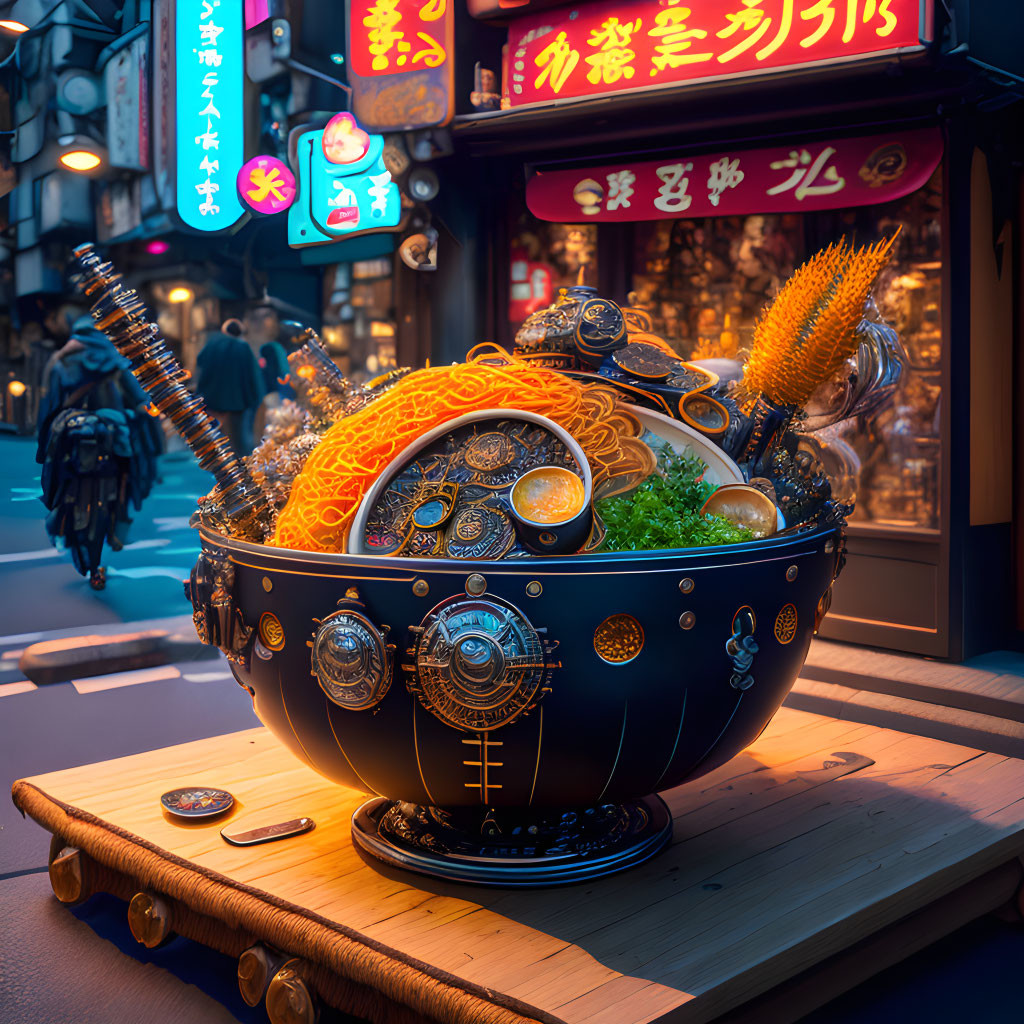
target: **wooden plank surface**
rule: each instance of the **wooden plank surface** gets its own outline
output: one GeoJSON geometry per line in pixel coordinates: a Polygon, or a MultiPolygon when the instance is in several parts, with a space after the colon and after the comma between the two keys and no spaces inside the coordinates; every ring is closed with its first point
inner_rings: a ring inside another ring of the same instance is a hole
{"type": "Polygon", "coordinates": [[[803,679],[842,685],[847,687],[961,709],[980,714],[1024,722],[1024,657],[1013,652],[995,652],[972,660],[971,664],[957,664],[875,650],[816,638],[812,643],[801,674],[803,679]]]}
{"type": "Polygon", "coordinates": [[[835,683],[811,681],[799,677],[785,700],[785,707],[819,715],[927,736],[938,740],[977,748],[1015,758],[1024,757],[1024,722],[970,711],[957,707],[910,699],[872,690],[861,690],[835,683]]]}
{"type": "Polygon", "coordinates": [[[663,794],[673,812],[675,833],[670,849],[639,868],[597,882],[556,889],[522,892],[487,890],[427,880],[372,866],[352,849],[348,818],[364,796],[321,780],[258,729],[26,780],[40,791],[197,866],[357,931],[402,963],[417,963],[537,1011],[537,1018],[575,1023],[708,1022],[1024,852],[1024,762],[931,739],[783,709],[750,749],[703,779],[663,794]],[[218,834],[224,822],[183,826],[164,816],[157,801],[162,792],[185,784],[227,787],[239,801],[231,819],[281,820],[307,814],[318,822],[313,833],[252,849],[227,846],[218,834]]]}

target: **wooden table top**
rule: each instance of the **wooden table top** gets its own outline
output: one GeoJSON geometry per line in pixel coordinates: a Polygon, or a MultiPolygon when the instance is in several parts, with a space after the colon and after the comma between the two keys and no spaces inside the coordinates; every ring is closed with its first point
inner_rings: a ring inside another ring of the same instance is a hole
{"type": "Polygon", "coordinates": [[[674,841],[666,851],[641,867],[592,883],[535,891],[497,891],[432,881],[372,865],[353,849],[348,820],[365,796],[327,782],[300,764],[262,728],[27,779],[29,786],[189,863],[346,927],[405,964],[461,979],[532,1019],[586,1024],[711,1020],[1024,852],[1024,761],[901,733],[783,709],[749,750],[702,779],[663,794],[674,815],[674,841]],[[227,788],[238,800],[231,815],[208,824],[179,825],[163,815],[160,793],[187,784],[227,788]],[[227,820],[279,821],[304,815],[315,818],[316,829],[302,837],[250,848],[229,847],[218,833],[227,820]]]}

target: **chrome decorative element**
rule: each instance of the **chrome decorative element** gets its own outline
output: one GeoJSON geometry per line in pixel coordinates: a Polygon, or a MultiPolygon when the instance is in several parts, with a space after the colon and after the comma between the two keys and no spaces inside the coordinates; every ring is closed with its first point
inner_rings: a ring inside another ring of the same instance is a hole
{"type": "Polygon", "coordinates": [[[861,341],[858,350],[846,365],[842,381],[825,385],[812,397],[805,410],[806,414],[801,430],[810,432],[856,416],[867,417],[890,401],[897,390],[908,357],[895,330],[883,321],[873,299],[869,298],[865,310],[865,315],[855,330],[861,341]]]}
{"type": "Polygon", "coordinates": [[[385,642],[391,628],[385,626],[377,627],[366,617],[358,600],[347,599],[340,610],[317,622],[318,627],[311,642],[311,672],[328,698],[340,707],[354,711],[368,710],[377,706],[388,692],[392,679],[394,646],[385,642]]]}
{"type": "Polygon", "coordinates": [[[192,605],[194,624],[200,643],[219,647],[230,662],[241,664],[245,662],[247,649],[253,634],[252,628],[246,625],[235,602],[234,591],[235,568],[224,549],[208,545],[198,558],[184,587],[185,595],[192,605]]]}
{"type": "Polygon", "coordinates": [[[671,814],[659,796],[650,796],[640,800],[571,810],[516,808],[460,808],[449,810],[374,797],[353,814],[353,838],[359,846],[382,861],[437,878],[508,888],[545,886],[598,877],[641,863],[662,848],[671,837],[671,814]]]}
{"type": "Polygon", "coordinates": [[[724,645],[733,665],[733,672],[729,680],[731,687],[744,692],[755,683],[751,672],[754,656],[760,648],[752,636],[755,626],[755,618],[749,607],[743,606],[735,615],[733,621],[733,633],[724,645]]]}
{"type": "Polygon", "coordinates": [[[408,688],[428,711],[453,728],[473,732],[487,732],[506,725],[535,707],[549,688],[546,684],[553,666],[547,659],[555,644],[542,642],[539,632],[519,610],[495,599],[455,598],[440,604],[424,619],[423,624],[410,630],[418,640],[408,652],[409,663],[403,666],[408,675],[408,688]]]}

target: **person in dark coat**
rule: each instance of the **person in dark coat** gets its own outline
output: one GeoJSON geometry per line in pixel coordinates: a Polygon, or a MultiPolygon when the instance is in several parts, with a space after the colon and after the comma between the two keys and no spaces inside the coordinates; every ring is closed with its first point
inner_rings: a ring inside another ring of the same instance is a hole
{"type": "Polygon", "coordinates": [[[264,381],[258,361],[247,342],[242,337],[222,331],[209,335],[197,359],[197,391],[205,401],[211,415],[219,421],[236,455],[243,457],[249,455],[255,445],[253,427],[256,411],[261,406],[265,393],[264,381]]]}
{"type": "Polygon", "coordinates": [[[69,549],[76,568],[97,591],[105,587],[106,574],[101,565],[104,542],[116,551],[123,547],[130,522],[129,505],[138,510],[155,482],[163,438],[158,422],[147,412],[150,400],[111,341],[95,327],[89,315],[74,321],[69,341],[55,354],[48,368],[47,389],[40,404],[37,461],[42,464],[42,500],[49,511],[45,525],[53,544],[69,549]]]}

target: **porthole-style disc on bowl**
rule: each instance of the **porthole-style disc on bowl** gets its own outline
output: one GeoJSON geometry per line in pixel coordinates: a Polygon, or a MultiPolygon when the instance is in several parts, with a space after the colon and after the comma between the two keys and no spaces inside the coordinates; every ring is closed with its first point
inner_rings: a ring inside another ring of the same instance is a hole
{"type": "Polygon", "coordinates": [[[366,493],[357,511],[349,535],[349,551],[354,554],[399,554],[409,557],[446,557],[462,559],[495,559],[524,552],[510,514],[510,492],[516,481],[531,470],[549,465],[576,473],[584,488],[584,507],[589,508],[592,494],[592,476],[586,455],[572,436],[554,421],[529,411],[491,408],[456,417],[423,434],[395,457],[366,493]]]}

